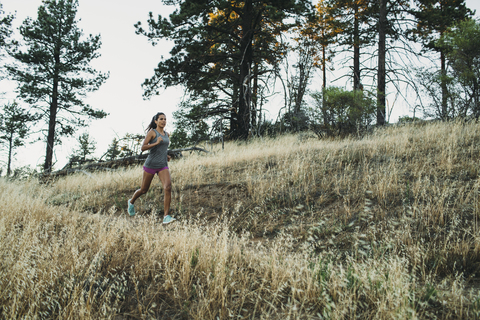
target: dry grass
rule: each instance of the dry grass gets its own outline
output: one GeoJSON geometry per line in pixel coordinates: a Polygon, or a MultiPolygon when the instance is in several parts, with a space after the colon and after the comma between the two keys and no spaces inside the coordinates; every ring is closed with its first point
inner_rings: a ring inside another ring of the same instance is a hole
{"type": "Polygon", "coordinates": [[[237,318],[260,319],[456,319],[480,317],[480,237],[479,230],[480,198],[480,125],[473,123],[437,123],[428,125],[383,128],[362,139],[316,140],[307,134],[252,141],[248,143],[227,143],[223,151],[216,147],[209,155],[189,155],[171,164],[174,193],[173,207],[180,222],[166,226],[159,224],[158,213],[163,210],[160,184],[155,181],[151,191],[136,203],[140,215],[132,219],[125,214],[127,200],[140,183],[141,168],[66,177],[45,185],[36,181],[14,182],[0,180],[0,307],[0,319],[224,319],[237,318]]]}

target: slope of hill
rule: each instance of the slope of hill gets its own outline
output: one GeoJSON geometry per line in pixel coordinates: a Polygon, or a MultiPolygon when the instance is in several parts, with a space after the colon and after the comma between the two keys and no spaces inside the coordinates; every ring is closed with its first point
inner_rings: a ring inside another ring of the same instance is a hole
{"type": "Polygon", "coordinates": [[[480,204],[480,125],[476,123],[434,123],[430,124],[382,128],[363,138],[319,140],[305,134],[226,144],[225,150],[215,149],[208,155],[192,154],[170,163],[174,190],[173,209],[178,223],[162,226],[158,217],[163,210],[161,184],[156,180],[149,192],[135,203],[139,214],[133,218],[126,216],[126,202],[141,183],[141,167],[86,175],[79,173],[44,184],[33,180],[24,182],[0,180],[0,240],[0,318],[120,319],[227,319],[231,318],[268,319],[307,319],[480,318],[480,239],[479,226],[480,204]]]}

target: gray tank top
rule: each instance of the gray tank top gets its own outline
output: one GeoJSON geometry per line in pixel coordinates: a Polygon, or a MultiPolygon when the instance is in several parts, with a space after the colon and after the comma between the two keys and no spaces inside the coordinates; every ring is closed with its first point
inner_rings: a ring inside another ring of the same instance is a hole
{"type": "Polygon", "coordinates": [[[150,149],[149,154],[145,162],[144,166],[151,169],[160,169],[168,166],[167,157],[168,146],[170,141],[167,133],[165,131],[165,135],[161,135],[156,129],[153,129],[156,135],[154,139],[149,143],[155,143],[160,135],[163,141],[159,144],[150,149]]]}

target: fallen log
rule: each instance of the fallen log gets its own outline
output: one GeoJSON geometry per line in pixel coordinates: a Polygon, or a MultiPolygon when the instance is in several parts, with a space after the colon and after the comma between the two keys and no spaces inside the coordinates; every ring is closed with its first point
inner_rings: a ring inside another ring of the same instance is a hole
{"type": "MultiPolygon", "coordinates": [[[[66,166],[60,170],[53,172],[49,174],[44,174],[42,178],[51,178],[63,176],[74,173],[78,172],[82,172],[88,175],[87,170],[91,171],[102,170],[112,170],[124,167],[128,167],[132,165],[140,164],[144,162],[148,156],[148,153],[144,154],[141,154],[108,161],[100,161],[92,163],[88,163],[77,167],[69,167],[70,161],[66,166]]],[[[196,147],[191,147],[187,148],[183,148],[175,149],[168,150],[168,155],[170,155],[173,159],[177,159],[183,157],[182,152],[187,151],[199,151],[209,153],[208,151],[202,148],[196,147]]]]}

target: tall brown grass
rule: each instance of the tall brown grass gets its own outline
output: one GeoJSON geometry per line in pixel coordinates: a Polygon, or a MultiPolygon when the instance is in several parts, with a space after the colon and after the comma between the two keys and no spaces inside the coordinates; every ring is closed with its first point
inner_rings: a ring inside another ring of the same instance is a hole
{"type": "Polygon", "coordinates": [[[46,184],[38,181],[0,181],[0,318],[5,319],[223,319],[237,318],[260,319],[459,319],[480,317],[479,271],[480,124],[459,122],[382,128],[363,138],[320,140],[306,134],[254,140],[247,143],[228,142],[223,151],[216,145],[208,155],[191,154],[171,164],[175,213],[180,221],[164,227],[155,212],[161,211],[160,185],[156,181],[150,192],[139,201],[140,215],[134,218],[126,216],[126,200],[140,184],[141,168],[69,176],[46,184]],[[216,203],[195,207],[190,203],[208,187],[220,192],[225,184],[239,192],[236,198],[219,195],[215,199],[222,202],[220,213],[216,203]]]}

